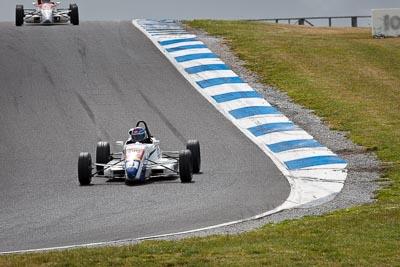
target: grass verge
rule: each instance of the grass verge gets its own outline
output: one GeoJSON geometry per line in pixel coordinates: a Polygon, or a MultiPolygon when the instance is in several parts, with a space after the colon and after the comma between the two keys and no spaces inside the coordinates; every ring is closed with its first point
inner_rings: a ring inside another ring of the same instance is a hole
{"type": "Polygon", "coordinates": [[[204,29],[213,35],[223,36],[234,53],[248,63],[246,67],[258,73],[264,83],[273,85],[288,93],[295,101],[313,110],[333,128],[350,132],[349,137],[359,144],[374,150],[384,163],[385,173],[383,178],[392,183],[378,193],[376,203],[358,207],[276,224],[270,224],[252,232],[235,236],[214,236],[206,238],[197,238],[171,242],[145,242],[136,246],[81,249],[59,252],[0,256],[0,266],[131,266],[140,265],[159,266],[192,265],[243,266],[266,265],[293,266],[325,265],[334,266],[397,266],[400,260],[400,132],[397,128],[400,124],[400,39],[371,39],[370,29],[318,28],[235,21],[191,21],[190,26],[204,29]]]}

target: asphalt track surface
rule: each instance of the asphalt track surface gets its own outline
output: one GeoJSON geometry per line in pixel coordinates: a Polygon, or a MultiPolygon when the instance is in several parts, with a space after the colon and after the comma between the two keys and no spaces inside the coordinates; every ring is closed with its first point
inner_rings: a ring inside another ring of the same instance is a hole
{"type": "Polygon", "coordinates": [[[271,210],[284,202],[291,190],[287,180],[261,150],[249,140],[192,87],[150,41],[128,21],[82,22],[80,26],[15,27],[13,23],[0,23],[0,160],[1,164],[0,179],[0,252],[74,245],[134,238],[190,230],[246,218],[271,210]],[[138,120],[146,120],[153,135],[160,138],[162,150],[179,150],[185,148],[185,140],[196,139],[200,141],[202,152],[202,173],[194,176],[194,183],[181,184],[179,179],[162,179],[152,180],[142,185],[128,186],[122,181],[93,180],[92,186],[80,187],[77,178],[77,163],[79,152],[88,150],[94,158],[96,143],[100,140],[109,141],[115,151],[114,140],[126,140],[128,130],[138,120]]]}

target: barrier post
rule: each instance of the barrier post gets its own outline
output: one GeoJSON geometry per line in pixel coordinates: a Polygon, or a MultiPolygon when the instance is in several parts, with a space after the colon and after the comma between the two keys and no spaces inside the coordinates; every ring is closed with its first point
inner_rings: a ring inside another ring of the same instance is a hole
{"type": "Polygon", "coordinates": [[[352,27],[358,27],[357,18],[358,17],[351,17],[351,23],[352,27]]]}

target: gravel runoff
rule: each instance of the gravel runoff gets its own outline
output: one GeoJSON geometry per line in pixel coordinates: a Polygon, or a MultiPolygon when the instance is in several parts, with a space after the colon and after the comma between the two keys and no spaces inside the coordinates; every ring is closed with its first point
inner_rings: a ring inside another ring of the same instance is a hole
{"type": "Polygon", "coordinates": [[[301,218],[307,215],[318,215],[335,210],[344,209],[368,203],[374,202],[374,191],[381,189],[380,185],[376,180],[380,178],[382,171],[380,164],[375,154],[361,146],[356,145],[346,137],[346,132],[330,130],[321,118],[315,115],[313,111],[305,108],[293,102],[287,94],[273,87],[259,83],[257,75],[244,67],[244,62],[232,53],[222,38],[218,38],[210,35],[203,31],[193,29],[182,25],[189,31],[195,34],[210,50],[216,54],[238,75],[248,83],[251,87],[262,95],[268,102],[279,110],[293,122],[300,126],[310,134],[318,141],[326,146],[339,156],[348,161],[348,175],[344,186],[341,192],[331,201],[315,207],[309,208],[296,208],[279,212],[260,219],[245,222],[229,226],[187,234],[165,237],[161,239],[173,240],[190,237],[195,237],[219,234],[237,234],[256,229],[270,223],[277,223],[282,221],[301,218]]]}

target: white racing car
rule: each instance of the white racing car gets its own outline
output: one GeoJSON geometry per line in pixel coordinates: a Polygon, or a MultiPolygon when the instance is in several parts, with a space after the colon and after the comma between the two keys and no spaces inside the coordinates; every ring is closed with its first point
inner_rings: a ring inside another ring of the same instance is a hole
{"type": "Polygon", "coordinates": [[[25,23],[30,24],[38,24],[47,25],[72,23],[74,25],[79,25],[79,19],[78,6],[75,4],[70,4],[69,9],[60,9],[56,8],[60,5],[60,2],[55,2],[48,0],[37,0],[37,3],[33,2],[34,9],[24,9],[23,5],[16,5],[16,26],[21,26],[25,23]]]}
{"type": "Polygon", "coordinates": [[[116,142],[118,146],[122,147],[122,152],[116,153],[110,153],[110,147],[109,143],[104,141],[98,142],[96,150],[96,161],[93,166],[91,154],[87,152],[80,153],[78,163],[78,178],[80,185],[89,185],[93,177],[101,177],[110,179],[119,178],[124,178],[127,184],[137,181],[144,181],[150,178],[155,177],[174,175],[179,175],[180,179],[182,183],[188,183],[192,181],[193,173],[199,173],[201,164],[200,147],[198,140],[188,140],[186,149],[179,151],[161,151],[159,146],[160,142],[150,134],[147,124],[143,121],[139,121],[134,129],[129,130],[131,138],[125,142],[121,141],[116,142]],[[95,168],[96,172],[92,173],[95,168]]]}

